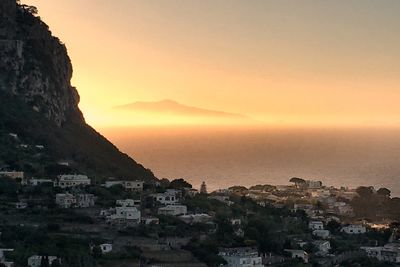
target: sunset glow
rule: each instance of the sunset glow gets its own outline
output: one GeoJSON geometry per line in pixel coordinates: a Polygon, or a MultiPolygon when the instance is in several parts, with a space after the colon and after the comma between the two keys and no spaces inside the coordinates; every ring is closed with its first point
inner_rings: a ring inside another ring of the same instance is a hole
{"type": "Polygon", "coordinates": [[[203,124],[209,121],[175,116],[156,116],[117,111],[113,107],[139,101],[155,101],[171,99],[190,106],[246,115],[257,121],[272,125],[398,125],[400,121],[399,89],[400,85],[400,22],[398,18],[400,2],[395,0],[307,1],[284,0],[280,1],[255,0],[250,2],[225,0],[220,1],[138,0],[107,1],[103,0],[23,0],[24,3],[37,6],[41,17],[49,24],[51,30],[66,44],[74,66],[73,84],[77,87],[81,97],[81,108],[88,122],[95,126],[170,124],[203,124]]]}

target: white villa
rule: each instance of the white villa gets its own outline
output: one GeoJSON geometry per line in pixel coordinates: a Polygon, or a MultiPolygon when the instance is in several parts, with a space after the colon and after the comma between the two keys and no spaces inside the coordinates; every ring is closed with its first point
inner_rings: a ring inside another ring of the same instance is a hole
{"type": "Polygon", "coordinates": [[[365,226],[361,225],[349,225],[341,228],[341,232],[343,232],[347,234],[363,234],[367,231],[365,226]]]}
{"type": "Polygon", "coordinates": [[[187,206],[183,205],[167,205],[169,206],[159,208],[158,210],[158,214],[161,215],[177,216],[181,215],[185,215],[187,212],[187,206]]]}
{"type": "Polygon", "coordinates": [[[112,214],[107,216],[107,221],[111,223],[111,224],[115,224],[119,225],[120,224],[124,224],[135,225],[140,223],[141,221],[141,212],[135,207],[117,207],[114,209],[112,209],[112,214]]]}
{"type": "Polygon", "coordinates": [[[398,243],[389,243],[382,247],[362,247],[360,248],[366,252],[368,257],[373,258],[375,258],[380,261],[384,261],[394,263],[400,263],[400,244],[398,243]]]}
{"type": "Polygon", "coordinates": [[[308,227],[309,229],[314,230],[323,230],[324,228],[323,222],[321,221],[310,221],[308,227]]]}
{"type": "MultiPolygon", "coordinates": [[[[43,256],[35,255],[34,255],[28,258],[28,266],[31,267],[40,267],[43,256]]],[[[52,263],[57,260],[60,261],[56,256],[48,256],[48,262],[50,267],[52,263]]]]}
{"type": "Polygon", "coordinates": [[[326,239],[330,237],[330,231],[328,230],[315,230],[311,233],[315,236],[323,239],[326,239]]]}
{"type": "Polygon", "coordinates": [[[331,247],[330,242],[325,240],[316,240],[318,241],[314,241],[313,244],[318,250],[318,253],[322,255],[328,254],[331,247]]]}
{"type": "Polygon", "coordinates": [[[262,263],[262,259],[257,250],[253,248],[247,247],[243,247],[239,248],[226,248],[220,249],[219,256],[223,257],[224,259],[227,263],[228,264],[224,266],[233,267],[261,267],[265,266],[262,263]]]}
{"type": "Polygon", "coordinates": [[[71,208],[75,207],[82,208],[86,208],[94,206],[96,197],[92,194],[77,194],[75,195],[67,193],[62,194],[60,193],[61,194],[56,194],[56,203],[59,207],[64,208],[71,208]]]}
{"type": "Polygon", "coordinates": [[[63,188],[68,188],[72,187],[89,185],[91,184],[91,180],[85,175],[60,175],[59,177],[58,175],[57,181],[53,184],[56,186],[63,188]]]}
{"type": "Polygon", "coordinates": [[[52,185],[54,184],[53,180],[49,179],[38,179],[34,178],[29,180],[30,185],[37,186],[41,184],[52,184],[52,185]]]}
{"type": "Polygon", "coordinates": [[[122,207],[140,207],[141,203],[141,202],[140,198],[139,200],[130,199],[126,199],[124,200],[118,200],[116,201],[116,205],[122,207]]]}
{"type": "Polygon", "coordinates": [[[179,199],[178,194],[176,191],[177,190],[170,190],[163,193],[152,194],[153,200],[160,203],[164,205],[173,205],[179,203],[179,199]]]}

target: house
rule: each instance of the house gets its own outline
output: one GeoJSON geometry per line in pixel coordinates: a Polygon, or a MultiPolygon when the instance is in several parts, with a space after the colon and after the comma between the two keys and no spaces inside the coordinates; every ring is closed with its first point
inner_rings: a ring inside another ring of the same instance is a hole
{"type": "Polygon", "coordinates": [[[179,216],[179,220],[180,219],[186,223],[188,224],[199,223],[206,223],[212,221],[212,217],[210,215],[206,214],[190,214],[188,215],[183,215],[179,216]]]}
{"type": "Polygon", "coordinates": [[[15,204],[15,208],[20,210],[22,209],[26,209],[28,206],[29,205],[25,202],[18,202],[16,203],[15,204]]]}
{"type": "Polygon", "coordinates": [[[350,225],[342,227],[341,232],[343,232],[347,234],[362,234],[366,233],[366,227],[362,225],[350,225]]]}
{"type": "Polygon", "coordinates": [[[140,198],[139,200],[130,199],[126,199],[124,200],[117,200],[116,203],[117,206],[126,207],[139,207],[141,206],[141,202],[140,198]]]}
{"type": "Polygon", "coordinates": [[[304,263],[308,263],[309,261],[309,257],[308,253],[303,250],[299,250],[285,249],[284,251],[290,255],[292,259],[301,259],[304,263]]]}
{"type": "Polygon", "coordinates": [[[2,264],[6,267],[13,267],[14,265],[14,263],[9,261],[7,261],[5,254],[5,252],[12,252],[15,250],[13,249],[0,249],[0,264],[2,264]]]}
{"type": "Polygon", "coordinates": [[[70,208],[76,205],[76,199],[74,195],[67,193],[58,193],[60,194],[56,194],[56,203],[59,207],[64,208],[70,208]]]}
{"type": "Polygon", "coordinates": [[[107,216],[107,221],[112,224],[117,225],[127,224],[128,225],[135,225],[140,223],[141,221],[141,212],[135,207],[117,207],[114,209],[112,214],[107,216]]]}
{"type": "Polygon", "coordinates": [[[158,225],[159,223],[159,219],[155,217],[142,217],[141,219],[141,223],[147,225],[151,225],[153,224],[158,225]]]}
{"type": "Polygon", "coordinates": [[[131,191],[140,191],[140,193],[143,189],[144,181],[140,181],[136,180],[134,181],[129,181],[122,180],[118,181],[106,181],[104,185],[107,188],[109,188],[116,185],[121,185],[125,188],[124,189],[131,191]]]}
{"type": "Polygon", "coordinates": [[[75,206],[81,208],[86,208],[93,207],[95,204],[96,197],[92,194],[78,194],[75,196],[76,200],[75,206]]]}
{"type": "Polygon", "coordinates": [[[35,186],[36,186],[43,184],[49,184],[54,185],[53,180],[49,179],[36,179],[34,178],[29,180],[30,185],[35,186]]]}
{"type": "MultiPolygon", "coordinates": [[[[41,266],[42,258],[45,256],[34,255],[28,258],[28,266],[31,267],[39,267],[41,266]]],[[[46,256],[48,259],[48,266],[51,266],[53,262],[58,260],[60,263],[60,259],[59,259],[55,256],[46,256]]]]}
{"type": "Polygon", "coordinates": [[[323,255],[324,255],[328,254],[330,249],[331,249],[330,242],[325,240],[317,240],[312,243],[318,250],[318,254],[323,255]]]}
{"type": "Polygon", "coordinates": [[[305,184],[305,186],[309,189],[320,189],[322,187],[322,183],[321,181],[307,180],[305,184]]]}
{"type": "Polygon", "coordinates": [[[179,196],[178,198],[179,193],[175,190],[168,190],[164,193],[162,193],[152,194],[153,200],[156,202],[158,202],[164,205],[173,205],[179,203],[179,196]]]}
{"type": "Polygon", "coordinates": [[[15,179],[19,179],[23,180],[24,178],[24,172],[16,171],[1,171],[0,173],[0,177],[2,176],[14,179],[15,181],[15,179]]]}
{"type": "Polygon", "coordinates": [[[230,220],[231,224],[231,225],[236,226],[240,226],[241,224],[241,219],[232,219],[230,220]]]}
{"type": "Polygon", "coordinates": [[[362,248],[360,249],[365,251],[368,257],[372,258],[376,258],[377,260],[382,261],[393,263],[400,263],[400,244],[398,243],[389,243],[382,247],[360,247],[362,248]]]}
{"type": "Polygon", "coordinates": [[[310,221],[308,225],[308,228],[312,230],[323,230],[324,228],[323,222],[321,221],[310,221]]]}
{"type": "Polygon", "coordinates": [[[283,264],[285,262],[286,258],[282,256],[270,253],[266,253],[262,255],[263,264],[266,266],[279,266],[279,264],[283,264]]]}
{"type": "Polygon", "coordinates": [[[19,182],[23,185],[26,185],[27,183],[27,181],[24,175],[24,172],[18,171],[1,171],[0,173],[0,177],[5,177],[10,178],[19,182]]]}
{"type": "Polygon", "coordinates": [[[92,194],[78,194],[74,195],[69,193],[58,193],[60,194],[56,194],[56,203],[59,207],[64,208],[76,208],[74,207],[83,208],[88,208],[94,206],[95,204],[96,197],[92,194]]]}
{"type": "Polygon", "coordinates": [[[262,259],[257,250],[257,249],[249,247],[239,247],[237,248],[220,248],[219,251],[219,256],[221,256],[227,263],[228,264],[224,266],[233,267],[261,267],[265,266],[262,263],[262,259]]]}
{"type": "Polygon", "coordinates": [[[89,185],[91,184],[91,180],[85,175],[59,175],[54,185],[63,188],[68,188],[72,187],[89,185]]]}
{"type": "Polygon", "coordinates": [[[312,232],[313,236],[314,236],[324,239],[326,239],[330,237],[330,231],[328,230],[315,230],[312,232]]]}
{"type": "Polygon", "coordinates": [[[167,205],[169,206],[159,208],[158,210],[158,214],[161,215],[177,216],[181,215],[185,215],[187,212],[187,206],[183,205],[167,205]]]}

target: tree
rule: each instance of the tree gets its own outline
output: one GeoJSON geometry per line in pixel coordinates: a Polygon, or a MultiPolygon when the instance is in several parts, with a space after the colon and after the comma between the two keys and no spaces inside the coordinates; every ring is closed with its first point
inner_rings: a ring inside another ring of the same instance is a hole
{"type": "Polygon", "coordinates": [[[304,179],[296,177],[294,177],[290,179],[289,182],[294,183],[297,187],[302,185],[306,184],[306,181],[304,179]]]}
{"type": "Polygon", "coordinates": [[[328,222],[327,227],[327,228],[329,231],[334,233],[339,231],[341,227],[341,224],[338,222],[334,220],[332,220],[328,222]]]}
{"type": "Polygon", "coordinates": [[[377,190],[377,194],[382,195],[380,196],[390,197],[391,193],[391,191],[389,189],[385,188],[381,188],[377,190]]]}
{"type": "Polygon", "coordinates": [[[203,181],[201,185],[200,192],[200,194],[207,194],[207,187],[204,181],[203,181]]]}
{"type": "Polygon", "coordinates": [[[192,188],[192,185],[183,179],[181,177],[180,179],[176,179],[170,182],[169,187],[173,189],[179,189],[188,188],[192,188]]]}
{"type": "Polygon", "coordinates": [[[369,198],[372,194],[373,196],[374,190],[373,192],[373,187],[372,187],[361,186],[357,188],[356,191],[360,196],[362,198],[369,198]]]}

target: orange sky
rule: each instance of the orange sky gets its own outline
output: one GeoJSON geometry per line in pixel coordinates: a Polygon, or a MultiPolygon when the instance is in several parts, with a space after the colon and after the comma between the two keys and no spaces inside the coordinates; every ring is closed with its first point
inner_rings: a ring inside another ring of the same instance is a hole
{"type": "Polygon", "coordinates": [[[396,0],[339,0],[335,1],[315,0],[281,0],[277,1],[259,0],[246,1],[232,0],[66,0],[23,0],[24,3],[37,6],[42,17],[56,36],[66,43],[74,68],[73,84],[77,87],[81,97],[81,107],[89,124],[100,127],[118,125],[174,123],[180,120],[155,116],[139,117],[133,114],[116,111],[112,107],[138,101],[156,101],[164,99],[172,99],[187,105],[235,113],[247,114],[257,120],[272,124],[366,124],[389,125],[400,124],[400,1],[396,0]]]}

